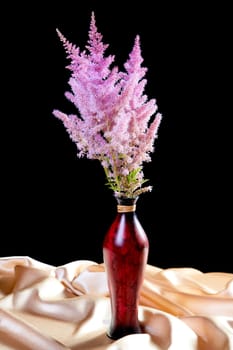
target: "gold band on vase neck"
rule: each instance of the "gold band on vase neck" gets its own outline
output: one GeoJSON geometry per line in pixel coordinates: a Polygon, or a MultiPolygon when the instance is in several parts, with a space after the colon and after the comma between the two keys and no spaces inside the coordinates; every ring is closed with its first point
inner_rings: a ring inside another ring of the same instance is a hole
{"type": "Polygon", "coordinates": [[[136,209],[136,204],[132,204],[134,205],[117,205],[117,212],[119,213],[123,213],[134,212],[136,209]]]}

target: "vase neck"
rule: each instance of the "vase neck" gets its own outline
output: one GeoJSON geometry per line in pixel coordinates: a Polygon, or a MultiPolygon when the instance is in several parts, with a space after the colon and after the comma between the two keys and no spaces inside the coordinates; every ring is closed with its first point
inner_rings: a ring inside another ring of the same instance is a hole
{"type": "Polygon", "coordinates": [[[117,212],[120,213],[126,213],[135,212],[136,210],[136,204],[138,197],[128,198],[130,197],[121,197],[115,196],[115,197],[117,201],[117,212]]]}

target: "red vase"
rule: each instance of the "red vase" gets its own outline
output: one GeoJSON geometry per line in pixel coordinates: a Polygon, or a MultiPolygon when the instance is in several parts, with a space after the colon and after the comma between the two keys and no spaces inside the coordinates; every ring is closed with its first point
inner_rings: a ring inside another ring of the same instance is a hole
{"type": "Polygon", "coordinates": [[[149,242],[144,230],[137,217],[136,212],[136,204],[137,198],[120,198],[116,196],[117,202],[117,214],[104,239],[103,248],[103,255],[105,267],[107,275],[111,304],[111,322],[107,333],[110,338],[114,339],[118,339],[126,335],[137,333],[141,333],[140,324],[138,318],[138,308],[140,291],[143,281],[145,268],[147,263],[149,246],[149,242]]]}

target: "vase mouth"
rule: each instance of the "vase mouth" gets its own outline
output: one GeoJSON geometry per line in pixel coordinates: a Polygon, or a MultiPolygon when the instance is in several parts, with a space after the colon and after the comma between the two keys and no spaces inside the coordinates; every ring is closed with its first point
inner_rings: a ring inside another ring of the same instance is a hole
{"type": "Polygon", "coordinates": [[[123,207],[130,206],[134,206],[134,211],[135,209],[136,203],[138,199],[138,196],[132,197],[130,197],[120,193],[114,193],[114,196],[117,202],[118,206],[125,206],[123,207]]]}
{"type": "Polygon", "coordinates": [[[136,200],[138,199],[139,195],[131,196],[125,194],[120,192],[114,192],[114,197],[117,199],[133,200],[137,201],[136,200]]]}

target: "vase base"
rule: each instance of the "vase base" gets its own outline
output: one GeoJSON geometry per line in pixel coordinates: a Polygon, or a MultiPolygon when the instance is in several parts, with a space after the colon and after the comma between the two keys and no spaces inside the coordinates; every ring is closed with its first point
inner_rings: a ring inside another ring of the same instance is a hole
{"type": "Polygon", "coordinates": [[[112,339],[115,340],[116,340],[123,337],[131,334],[135,334],[142,333],[142,331],[140,327],[139,326],[137,327],[130,327],[118,328],[113,330],[109,330],[107,333],[107,336],[112,339]]]}

